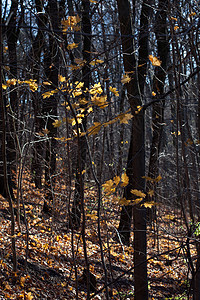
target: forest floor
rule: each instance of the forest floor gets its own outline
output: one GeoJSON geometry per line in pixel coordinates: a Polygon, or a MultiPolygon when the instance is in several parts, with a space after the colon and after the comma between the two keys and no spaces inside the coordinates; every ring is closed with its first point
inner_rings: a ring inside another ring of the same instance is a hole
{"type": "MultiPolygon", "coordinates": [[[[86,279],[84,275],[85,262],[83,244],[81,233],[77,231],[73,233],[68,229],[67,212],[67,196],[69,191],[64,182],[58,185],[54,202],[54,211],[48,214],[42,212],[44,197],[42,190],[35,189],[34,185],[30,180],[28,173],[24,171],[23,188],[23,199],[27,215],[29,242],[27,251],[27,237],[26,228],[23,222],[20,229],[16,224],[16,244],[18,260],[18,273],[12,274],[12,260],[9,207],[7,202],[2,196],[0,203],[0,299],[53,299],[76,299],[76,287],[78,294],[78,299],[86,299],[86,279]],[[77,275],[75,275],[75,264],[77,268],[77,275]],[[26,249],[28,258],[26,262],[26,249]]],[[[186,255],[186,234],[178,208],[172,212],[169,206],[159,205],[156,221],[152,226],[148,226],[148,270],[150,299],[191,299],[186,295],[190,288],[190,275],[186,255]]],[[[114,283],[109,288],[110,299],[134,299],[133,249],[115,241],[116,231],[118,225],[120,208],[111,197],[102,199],[104,208],[101,221],[101,231],[105,261],[109,276],[108,281],[114,283]]],[[[97,227],[97,197],[95,187],[87,187],[85,194],[86,220],[86,231],[85,236],[87,244],[87,251],[91,275],[97,292],[101,290],[97,295],[91,294],[91,299],[105,299],[104,279],[97,227]]],[[[191,251],[193,260],[195,260],[195,247],[191,251]]],[[[133,237],[131,236],[131,246],[133,237]]]]}

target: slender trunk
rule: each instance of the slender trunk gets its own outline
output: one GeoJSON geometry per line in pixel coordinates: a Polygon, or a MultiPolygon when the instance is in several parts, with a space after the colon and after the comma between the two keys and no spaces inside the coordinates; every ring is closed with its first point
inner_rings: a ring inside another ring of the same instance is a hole
{"type": "MultiPolygon", "coordinates": [[[[132,75],[132,81],[126,85],[128,98],[132,113],[134,116],[132,123],[132,128],[130,146],[127,165],[127,174],[129,178],[129,183],[125,190],[125,195],[126,199],[133,199],[132,189],[145,190],[145,182],[143,177],[145,173],[145,169],[144,120],[144,113],[142,109],[136,116],[135,112],[138,106],[142,106],[142,98],[144,89],[146,70],[146,63],[148,55],[148,27],[149,5],[143,2],[140,21],[139,46],[139,56],[138,63],[140,68],[136,69],[137,63],[134,54],[134,41],[129,37],[133,35],[133,32],[130,15],[130,4],[128,0],[117,0],[120,25],[122,44],[124,68],[126,73],[132,74],[128,72],[137,72],[132,75]]],[[[143,300],[148,299],[147,263],[146,260],[146,209],[143,207],[135,206],[133,210],[134,224],[134,266],[135,288],[135,300],[143,300]]],[[[118,229],[124,243],[129,244],[130,230],[131,226],[132,206],[122,207],[122,209],[119,228],[118,229]]]]}
{"type": "MultiPolygon", "coordinates": [[[[80,227],[81,215],[81,209],[83,213],[84,206],[81,207],[81,202],[83,202],[84,196],[84,178],[83,171],[85,167],[86,161],[86,141],[84,136],[79,138],[79,148],[77,162],[76,176],[75,191],[74,200],[72,210],[71,220],[73,223],[73,227],[77,229],[80,227]]],[[[82,32],[84,33],[83,38],[83,48],[82,52],[83,58],[86,62],[82,70],[82,82],[84,82],[84,89],[88,89],[90,82],[90,63],[89,65],[90,60],[91,40],[91,32],[90,9],[90,2],[87,0],[83,0],[82,3],[83,10],[82,17],[82,32]]],[[[87,119],[86,114],[82,121],[81,132],[82,130],[86,131],[87,125],[87,119]]],[[[86,92],[86,98],[90,95],[86,92]]],[[[84,109],[86,107],[82,106],[80,107],[84,109]]]]}

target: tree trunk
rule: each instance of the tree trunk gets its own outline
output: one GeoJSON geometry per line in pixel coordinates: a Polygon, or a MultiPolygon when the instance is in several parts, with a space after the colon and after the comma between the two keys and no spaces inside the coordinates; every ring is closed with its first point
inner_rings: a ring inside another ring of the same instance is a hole
{"type": "MultiPolygon", "coordinates": [[[[78,229],[80,227],[81,215],[81,203],[83,203],[84,195],[84,175],[82,174],[85,167],[86,161],[86,146],[87,148],[85,137],[79,137],[78,144],[78,152],[77,163],[76,174],[75,191],[73,204],[71,218],[71,226],[73,225],[74,229],[78,229]]],[[[82,13],[82,32],[84,33],[83,38],[83,48],[82,52],[83,60],[87,62],[83,65],[82,74],[82,82],[84,82],[84,89],[89,89],[90,79],[90,63],[89,65],[91,54],[90,56],[91,46],[91,32],[90,9],[90,4],[89,0],[83,0],[82,3],[83,12],[82,13]]],[[[82,121],[81,132],[83,128],[86,132],[87,124],[87,119],[86,114],[82,121]]],[[[89,97],[88,92],[86,92],[85,97],[89,97]]],[[[83,105],[81,108],[85,108],[83,105]]]]}
{"type": "MultiPolygon", "coordinates": [[[[139,35],[139,57],[138,62],[140,68],[136,69],[137,63],[134,54],[134,40],[129,36],[133,36],[133,32],[130,15],[130,4],[128,0],[117,0],[120,25],[122,43],[124,67],[125,71],[128,75],[132,74],[132,81],[126,84],[128,97],[129,102],[133,116],[131,138],[130,146],[127,165],[127,175],[129,178],[129,183],[125,190],[125,195],[126,199],[133,199],[132,189],[145,191],[145,180],[142,178],[145,174],[145,150],[144,139],[145,135],[144,126],[144,113],[142,109],[138,114],[135,114],[139,106],[142,106],[142,98],[144,89],[146,68],[146,64],[148,53],[148,29],[149,3],[143,2],[140,21],[141,29],[139,35]]],[[[143,300],[148,299],[148,286],[147,273],[146,250],[146,209],[137,205],[134,209],[130,206],[122,207],[120,222],[118,229],[124,243],[129,245],[132,213],[133,210],[134,223],[134,261],[135,293],[135,300],[143,300]]]]}
{"type": "MultiPolygon", "coordinates": [[[[153,83],[153,90],[156,94],[155,98],[161,98],[164,93],[164,88],[165,80],[166,76],[167,62],[169,55],[169,51],[168,36],[166,26],[166,20],[167,16],[166,11],[166,1],[160,0],[158,6],[158,10],[156,16],[156,20],[154,28],[154,31],[156,35],[157,41],[157,46],[158,56],[162,63],[162,68],[156,66],[155,73],[153,83]]],[[[164,100],[159,102],[152,105],[152,141],[150,153],[149,166],[148,176],[152,178],[156,178],[159,174],[158,173],[158,161],[160,150],[164,119],[164,100]]],[[[154,218],[155,208],[153,208],[148,210],[149,214],[149,219],[154,218]]],[[[153,184],[149,181],[147,184],[147,191],[151,190],[155,188],[153,184]]],[[[148,196],[148,200],[157,200],[152,197],[148,196]]]]}

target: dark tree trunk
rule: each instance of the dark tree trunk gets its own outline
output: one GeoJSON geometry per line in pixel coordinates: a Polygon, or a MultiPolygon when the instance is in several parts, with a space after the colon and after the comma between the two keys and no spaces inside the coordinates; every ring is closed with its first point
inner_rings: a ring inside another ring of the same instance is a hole
{"type": "MultiPolygon", "coordinates": [[[[41,60],[41,54],[45,47],[44,34],[43,30],[42,30],[47,22],[47,18],[45,13],[43,12],[44,8],[41,0],[35,0],[36,7],[37,13],[37,18],[38,32],[32,44],[32,52],[30,55],[32,58],[32,71],[34,75],[34,79],[36,79],[38,83],[40,78],[41,60]]],[[[36,139],[33,149],[32,173],[34,177],[35,185],[37,188],[41,188],[42,184],[42,174],[43,170],[42,159],[44,150],[43,143],[36,139]]],[[[35,118],[35,132],[37,133],[42,132],[42,109],[41,92],[35,92],[33,102],[33,106],[35,118]]]]}
{"type": "MultiPolygon", "coordinates": [[[[78,229],[80,227],[81,215],[81,203],[83,203],[84,195],[84,175],[82,174],[85,167],[86,159],[86,141],[84,136],[79,138],[78,143],[78,151],[77,164],[76,173],[75,192],[72,210],[71,219],[71,226],[73,225],[74,229],[78,229]]],[[[90,56],[91,46],[91,33],[90,10],[90,4],[89,0],[83,0],[82,3],[83,12],[82,13],[82,32],[84,33],[83,38],[83,48],[82,52],[83,58],[86,62],[82,70],[82,82],[84,82],[84,89],[88,89],[90,82],[90,63],[89,65],[91,54],[90,56]]],[[[87,117],[85,116],[82,122],[81,131],[84,129],[86,132],[87,122],[87,117]]],[[[85,96],[87,99],[88,95],[88,91],[85,96]]],[[[84,106],[81,107],[84,108],[84,106]]]]}
{"type": "MultiPolygon", "coordinates": [[[[9,114],[6,119],[7,131],[6,141],[7,145],[6,153],[7,157],[7,174],[8,178],[7,178],[10,190],[11,196],[14,200],[13,190],[14,184],[12,176],[12,170],[16,171],[16,153],[15,140],[17,125],[16,119],[14,119],[18,117],[18,99],[16,90],[11,86],[11,90],[9,95],[9,99],[10,103],[8,110],[9,110],[9,114]]],[[[8,19],[9,21],[6,29],[6,33],[8,48],[8,53],[10,73],[10,78],[17,79],[17,54],[16,50],[18,35],[19,32],[17,28],[17,20],[16,22],[17,15],[18,1],[14,0],[11,3],[10,11],[8,19]]],[[[0,186],[0,193],[5,197],[5,182],[1,181],[0,186]]],[[[2,167],[0,167],[0,175],[2,178],[3,172],[2,167]]],[[[5,177],[4,180],[5,181],[5,177]]]]}
{"type": "MultiPolygon", "coordinates": [[[[131,139],[127,165],[127,175],[129,178],[129,183],[125,190],[125,195],[126,199],[133,199],[132,189],[145,190],[145,180],[142,178],[145,174],[145,169],[144,120],[144,112],[141,110],[136,116],[137,107],[142,105],[142,98],[144,89],[146,70],[146,64],[148,57],[148,19],[150,12],[149,3],[143,2],[140,21],[139,46],[139,57],[138,62],[139,68],[136,70],[136,62],[134,52],[133,39],[129,37],[133,35],[133,33],[130,15],[130,4],[128,0],[117,0],[122,43],[124,67],[126,73],[136,71],[138,75],[137,77],[133,72],[132,81],[127,84],[127,90],[128,98],[132,113],[134,117],[132,123],[131,139]]],[[[134,266],[135,288],[135,300],[143,300],[148,299],[147,263],[146,260],[146,210],[144,207],[134,206],[133,210],[131,206],[127,206],[122,208],[120,222],[118,230],[124,243],[129,244],[131,225],[132,212],[133,212],[134,222],[134,266]]]]}
{"type": "MultiPolygon", "coordinates": [[[[162,0],[159,0],[158,11],[156,15],[156,19],[154,29],[156,35],[157,41],[157,46],[158,56],[162,63],[162,68],[156,66],[154,79],[153,84],[153,90],[156,94],[155,98],[161,98],[164,93],[164,85],[166,76],[167,62],[169,55],[169,50],[168,35],[166,25],[166,20],[167,16],[166,11],[166,2],[162,0]]],[[[152,178],[156,178],[159,174],[158,173],[158,161],[161,145],[161,141],[163,128],[164,118],[164,100],[159,102],[152,105],[152,141],[150,153],[149,166],[148,176],[152,178]]],[[[154,218],[155,208],[151,208],[153,209],[149,209],[149,219],[154,218]]],[[[147,191],[155,188],[150,181],[147,184],[147,191]]],[[[148,200],[155,200],[153,195],[152,199],[149,195],[148,200]]]]}
{"type": "MultiPolygon", "coordinates": [[[[57,134],[57,128],[52,125],[57,115],[57,97],[52,96],[43,101],[43,112],[45,120],[47,126],[46,126],[49,131],[49,138],[46,144],[46,151],[45,174],[45,180],[47,188],[49,191],[47,194],[49,198],[52,198],[53,196],[51,192],[51,186],[54,182],[55,178],[56,165],[56,140],[55,138],[57,134]]],[[[59,28],[58,19],[59,21],[58,3],[54,0],[49,0],[47,10],[48,15],[49,13],[50,23],[50,27],[51,31],[49,35],[49,40],[48,49],[46,49],[45,58],[44,65],[45,63],[45,74],[48,81],[53,83],[48,89],[55,89],[58,85],[58,80],[59,58],[59,47],[55,32],[58,32],[59,28]]]]}

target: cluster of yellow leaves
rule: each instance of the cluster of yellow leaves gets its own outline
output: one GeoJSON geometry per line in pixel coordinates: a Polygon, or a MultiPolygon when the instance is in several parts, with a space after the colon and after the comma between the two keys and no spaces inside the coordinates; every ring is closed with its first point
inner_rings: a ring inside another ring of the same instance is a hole
{"type": "Polygon", "coordinates": [[[91,95],[100,94],[103,92],[100,82],[98,84],[94,84],[94,85],[89,91],[89,92],[91,95]]]}
{"type": "Polygon", "coordinates": [[[36,80],[31,79],[25,80],[24,81],[18,80],[14,78],[10,79],[9,78],[6,82],[6,84],[2,84],[2,87],[5,91],[8,87],[15,86],[17,84],[21,85],[26,84],[27,84],[32,92],[33,92],[37,91],[38,87],[38,85],[36,81],[36,80]]]}
{"type": "Polygon", "coordinates": [[[97,134],[100,130],[102,126],[107,127],[107,126],[116,123],[119,119],[121,125],[122,124],[128,124],[128,121],[133,117],[131,113],[125,112],[120,114],[113,119],[107,122],[103,123],[103,124],[98,122],[94,122],[94,124],[89,128],[87,132],[89,136],[97,134]]]}
{"type": "Polygon", "coordinates": [[[70,16],[65,20],[63,20],[61,21],[63,33],[65,34],[68,29],[74,30],[76,31],[80,30],[80,26],[77,25],[81,20],[79,16],[78,15],[76,16],[70,16]]]}
{"type": "Polygon", "coordinates": [[[42,94],[43,99],[44,99],[48,98],[52,96],[58,92],[58,89],[54,89],[56,90],[51,90],[46,92],[42,94]]]}
{"type": "Polygon", "coordinates": [[[96,95],[98,94],[94,95],[91,99],[92,103],[102,109],[108,106],[107,97],[106,95],[98,96],[96,95]]]}
{"type": "Polygon", "coordinates": [[[95,59],[96,60],[92,60],[90,63],[90,65],[95,66],[97,64],[101,64],[105,61],[99,59],[95,59]]]}
{"type": "Polygon", "coordinates": [[[115,176],[112,181],[112,179],[111,179],[107,181],[103,184],[102,185],[107,196],[115,192],[116,190],[116,188],[119,184],[120,182],[121,187],[124,187],[128,185],[129,181],[129,179],[126,173],[123,173],[120,179],[120,176],[115,176]]]}

